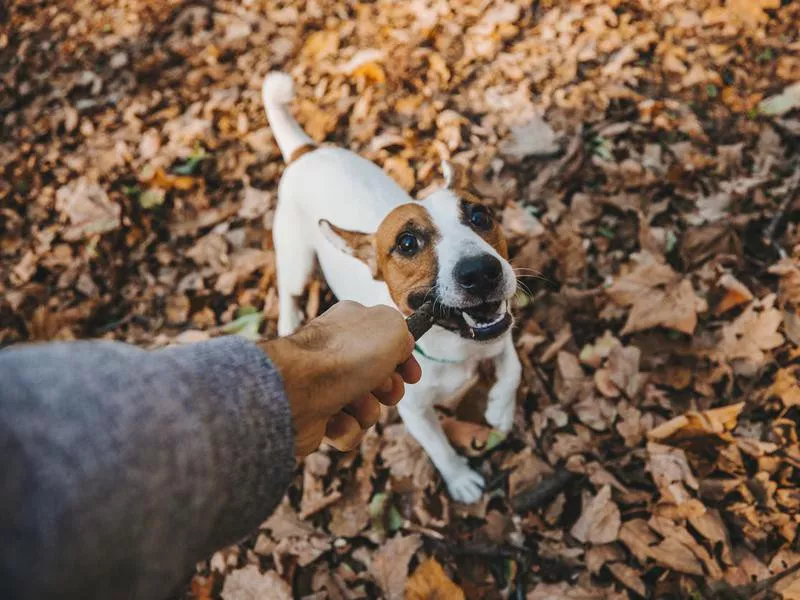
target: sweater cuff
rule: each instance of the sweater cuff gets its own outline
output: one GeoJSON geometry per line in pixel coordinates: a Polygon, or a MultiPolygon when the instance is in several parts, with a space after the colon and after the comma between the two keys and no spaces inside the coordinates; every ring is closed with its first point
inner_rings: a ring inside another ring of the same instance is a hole
{"type": "Polygon", "coordinates": [[[232,335],[190,345],[168,348],[162,351],[178,361],[192,364],[192,371],[201,375],[206,397],[219,399],[224,405],[224,410],[216,415],[214,427],[219,463],[218,468],[226,470],[230,507],[219,516],[218,530],[238,537],[247,533],[235,530],[248,517],[261,523],[279,503],[291,482],[295,465],[294,431],[291,410],[280,373],[264,351],[247,339],[232,335]]]}

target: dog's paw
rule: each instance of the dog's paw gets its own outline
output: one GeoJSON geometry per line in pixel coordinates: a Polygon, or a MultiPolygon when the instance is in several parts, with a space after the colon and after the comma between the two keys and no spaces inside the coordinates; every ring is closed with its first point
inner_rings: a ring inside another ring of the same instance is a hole
{"type": "Polygon", "coordinates": [[[485,484],[483,476],[470,468],[465,462],[454,470],[449,476],[445,477],[446,485],[451,496],[455,501],[468,504],[475,503],[481,498],[485,484]]]}
{"type": "Polygon", "coordinates": [[[485,420],[495,429],[506,434],[512,429],[516,407],[513,395],[509,398],[505,396],[499,397],[493,397],[491,393],[484,416],[485,420]]]}

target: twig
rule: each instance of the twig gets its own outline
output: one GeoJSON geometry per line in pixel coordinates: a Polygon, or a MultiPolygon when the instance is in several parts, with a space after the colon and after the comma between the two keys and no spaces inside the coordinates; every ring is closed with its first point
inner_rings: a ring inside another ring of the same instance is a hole
{"type": "Polygon", "coordinates": [[[721,584],[712,584],[710,598],[713,600],[750,600],[766,591],[770,590],[773,586],[781,580],[792,575],[800,570],[800,560],[795,565],[764,580],[750,583],[733,587],[723,582],[721,584]]]}
{"type": "Polygon", "coordinates": [[[530,489],[523,490],[514,497],[511,501],[512,507],[516,513],[520,513],[539,508],[548,504],[554,500],[569,484],[579,478],[579,475],[562,468],[541,480],[537,485],[530,489]]]}
{"type": "Polygon", "coordinates": [[[539,365],[532,362],[532,365],[537,376],[551,401],[555,404],[559,404],[560,402],[556,394],[539,365]]]}
{"type": "Polygon", "coordinates": [[[800,170],[796,167],[787,188],[787,193],[778,210],[767,227],[764,234],[764,241],[770,245],[777,251],[781,258],[785,258],[787,253],[774,238],[777,229],[795,198],[795,195],[800,184],[800,170]]]}

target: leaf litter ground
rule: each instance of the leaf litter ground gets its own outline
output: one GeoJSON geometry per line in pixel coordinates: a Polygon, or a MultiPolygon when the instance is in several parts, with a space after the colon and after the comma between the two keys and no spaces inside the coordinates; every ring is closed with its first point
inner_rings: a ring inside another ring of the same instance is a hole
{"type": "MultiPolygon", "coordinates": [[[[525,369],[513,434],[502,440],[479,420],[490,373],[483,373],[458,407],[441,409],[449,436],[485,475],[490,486],[477,506],[451,503],[425,455],[390,411],[353,454],[318,453],[301,464],[284,505],[245,542],[208,557],[186,588],[186,598],[632,598],[800,598],[800,583],[792,576],[774,578],[799,564],[800,264],[798,137],[800,133],[800,4],[783,0],[684,0],[495,2],[415,0],[409,3],[320,0],[168,3],[75,1],[68,6],[21,1],[0,9],[0,343],[83,338],[115,338],[151,348],[221,335],[274,336],[276,313],[274,257],[269,234],[282,164],[259,103],[260,80],[271,69],[289,70],[297,81],[296,116],[315,139],[348,147],[374,160],[415,196],[439,184],[441,157],[469,165],[475,188],[493,204],[506,229],[522,287],[517,303],[517,343],[525,369]]],[[[318,278],[308,287],[306,313],[312,318],[334,300],[318,278]]]]}

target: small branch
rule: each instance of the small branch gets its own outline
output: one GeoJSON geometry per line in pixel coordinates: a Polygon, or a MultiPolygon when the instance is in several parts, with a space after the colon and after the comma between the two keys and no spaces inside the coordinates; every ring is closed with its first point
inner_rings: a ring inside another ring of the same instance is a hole
{"type": "Polygon", "coordinates": [[[518,514],[543,507],[553,501],[569,484],[578,479],[580,475],[571,472],[563,468],[556,471],[543,479],[536,485],[533,488],[524,490],[517,494],[511,501],[512,506],[514,510],[518,514]]]}
{"type": "Polygon", "coordinates": [[[800,570],[800,560],[795,565],[766,579],[748,584],[733,587],[725,583],[712,585],[710,597],[713,600],[752,600],[764,592],[772,589],[781,580],[794,574],[800,570]]]}
{"type": "Polygon", "coordinates": [[[778,210],[767,227],[764,233],[764,241],[773,247],[777,251],[781,258],[785,258],[787,253],[774,238],[778,227],[795,198],[795,195],[800,185],[800,169],[795,168],[791,179],[787,187],[787,193],[778,210]]]}

